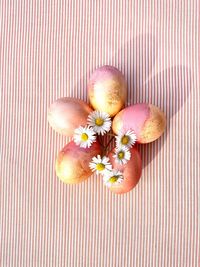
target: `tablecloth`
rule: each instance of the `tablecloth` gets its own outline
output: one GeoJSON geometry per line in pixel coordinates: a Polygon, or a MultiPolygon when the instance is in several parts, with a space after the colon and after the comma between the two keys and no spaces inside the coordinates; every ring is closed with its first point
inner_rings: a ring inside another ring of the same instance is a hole
{"type": "Polygon", "coordinates": [[[35,266],[85,266],[89,267],[104,266],[120,267],[129,266],[165,266],[198,267],[200,258],[200,223],[199,219],[200,207],[199,191],[200,138],[199,25],[199,0],[21,0],[0,0],[0,124],[0,266],[35,266]],[[143,173],[138,185],[129,193],[122,195],[114,195],[105,187],[97,175],[78,185],[65,185],[56,177],[54,164],[58,151],[67,143],[68,139],[54,132],[47,123],[48,106],[59,97],[68,96],[88,101],[87,90],[87,82],[93,70],[105,64],[113,65],[124,73],[128,87],[128,95],[126,106],[136,103],[148,102],[158,106],[165,112],[167,119],[167,127],[163,136],[152,144],[138,146],[143,160],[143,173]]]}

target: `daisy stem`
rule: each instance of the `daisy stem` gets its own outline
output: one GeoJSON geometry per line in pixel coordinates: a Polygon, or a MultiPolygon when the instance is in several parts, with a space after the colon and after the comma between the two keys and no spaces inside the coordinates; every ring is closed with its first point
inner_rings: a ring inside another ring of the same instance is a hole
{"type": "Polygon", "coordinates": [[[107,149],[110,144],[114,138],[116,136],[113,136],[109,141],[106,146],[105,148],[107,149]]]}
{"type": "Polygon", "coordinates": [[[98,136],[98,140],[100,144],[100,145],[103,149],[104,150],[105,150],[105,146],[103,144],[102,137],[100,136],[98,136]]]}
{"type": "Polygon", "coordinates": [[[106,155],[107,153],[108,155],[109,150],[108,152],[108,147],[112,141],[115,137],[115,135],[113,135],[111,139],[110,139],[106,145],[105,147],[102,142],[102,137],[100,136],[98,136],[98,139],[103,151],[102,152],[102,157],[106,155]]]}
{"type": "Polygon", "coordinates": [[[107,135],[114,137],[115,137],[115,135],[111,133],[107,133],[107,135]]]}

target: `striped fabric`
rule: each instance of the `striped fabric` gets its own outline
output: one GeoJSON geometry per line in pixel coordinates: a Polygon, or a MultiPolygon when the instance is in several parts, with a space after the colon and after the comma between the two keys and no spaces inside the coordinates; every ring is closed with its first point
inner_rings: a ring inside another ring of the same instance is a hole
{"type": "Polygon", "coordinates": [[[200,3],[196,0],[0,0],[0,188],[0,267],[28,266],[117,267],[143,267],[166,266],[195,267],[200,266],[200,195],[200,110],[199,41],[200,3]],[[51,102],[62,96],[69,96],[87,100],[86,84],[91,73],[95,68],[109,63],[119,68],[125,75],[128,85],[128,94],[127,105],[138,102],[149,102],[158,106],[164,111],[167,117],[167,128],[165,134],[157,141],[151,144],[139,146],[143,161],[143,173],[139,183],[130,193],[120,196],[112,194],[102,184],[100,178],[93,176],[84,183],[74,186],[65,185],[56,178],[54,164],[57,153],[68,140],[51,130],[47,122],[47,110],[51,102]]]}

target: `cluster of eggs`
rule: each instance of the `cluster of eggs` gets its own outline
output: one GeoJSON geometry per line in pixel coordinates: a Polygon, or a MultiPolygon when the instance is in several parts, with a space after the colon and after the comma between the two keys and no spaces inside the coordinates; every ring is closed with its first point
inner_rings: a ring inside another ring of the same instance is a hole
{"type": "MultiPolygon", "coordinates": [[[[113,132],[116,134],[121,131],[133,130],[137,137],[137,142],[143,144],[151,142],[159,138],[164,131],[166,124],[166,120],[162,111],[154,105],[143,103],[132,105],[124,108],[127,94],[127,89],[124,77],[118,69],[112,66],[103,66],[94,71],[88,83],[88,94],[91,106],[83,101],[74,98],[66,97],[58,99],[50,106],[48,114],[48,120],[53,129],[59,133],[68,137],[72,137],[75,129],[82,125],[86,125],[88,115],[94,109],[108,113],[113,119],[112,126],[113,132]]],[[[56,174],[64,183],[75,184],[86,180],[92,173],[89,164],[93,157],[101,153],[101,147],[97,140],[91,147],[85,149],[77,146],[72,140],[59,152],[56,161],[56,174]]],[[[142,171],[142,163],[140,155],[137,149],[134,146],[131,150],[131,158],[126,165],[120,165],[115,162],[112,150],[108,155],[114,168],[119,170],[123,173],[124,179],[123,183],[111,186],[110,190],[116,193],[125,193],[129,191],[136,185],[140,178],[142,171]]]]}

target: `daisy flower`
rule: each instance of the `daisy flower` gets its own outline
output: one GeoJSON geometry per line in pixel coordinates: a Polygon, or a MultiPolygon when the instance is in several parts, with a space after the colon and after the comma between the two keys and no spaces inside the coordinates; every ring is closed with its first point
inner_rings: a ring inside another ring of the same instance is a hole
{"type": "Polygon", "coordinates": [[[99,173],[103,174],[106,174],[107,172],[112,170],[112,167],[109,161],[109,158],[105,157],[105,155],[102,159],[100,155],[96,156],[98,157],[93,157],[91,162],[89,163],[89,167],[91,168],[93,172],[96,171],[98,175],[99,173]]]}
{"type": "Polygon", "coordinates": [[[124,133],[120,132],[116,138],[116,143],[117,147],[129,148],[133,146],[135,143],[137,139],[136,136],[135,132],[131,130],[128,130],[128,131],[124,133]]]}
{"type": "Polygon", "coordinates": [[[106,113],[101,111],[93,111],[88,117],[88,123],[93,129],[97,134],[101,134],[104,135],[105,133],[110,131],[111,125],[111,119],[109,115],[109,114],[106,113]]]}
{"type": "Polygon", "coordinates": [[[111,187],[112,185],[116,185],[122,183],[124,179],[123,175],[120,171],[116,170],[114,170],[109,173],[106,174],[108,175],[105,175],[103,179],[106,186],[111,187]]]}
{"type": "Polygon", "coordinates": [[[117,148],[115,151],[115,155],[112,157],[114,157],[116,162],[122,165],[122,164],[126,164],[130,159],[131,158],[131,154],[129,150],[127,149],[129,148],[125,148],[121,147],[122,148],[117,148]]]}
{"type": "Polygon", "coordinates": [[[92,144],[96,139],[95,133],[92,128],[88,127],[89,126],[84,127],[80,126],[79,128],[75,129],[73,139],[74,137],[74,142],[81,147],[86,148],[91,146],[92,144]]]}

